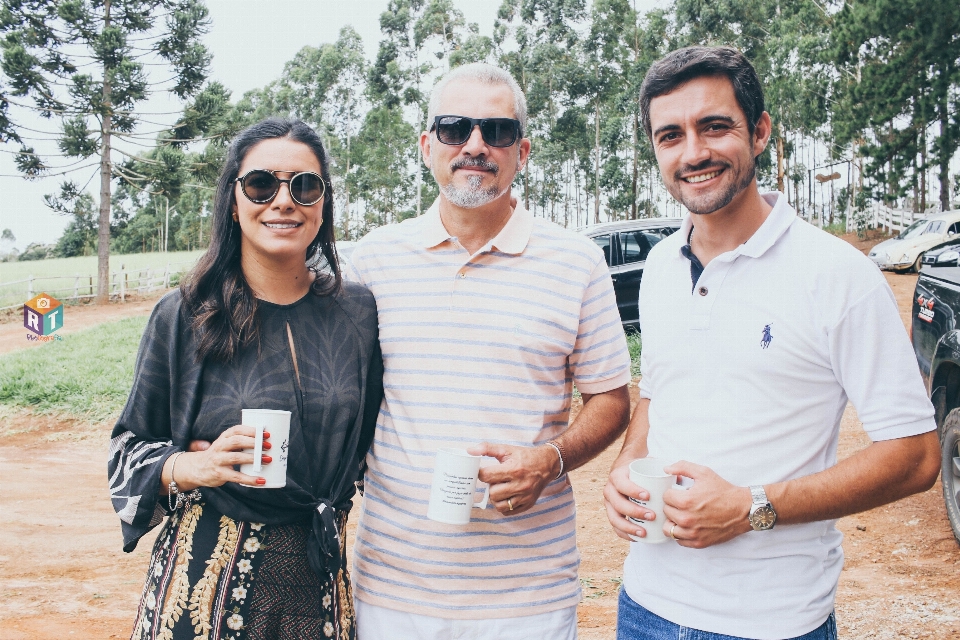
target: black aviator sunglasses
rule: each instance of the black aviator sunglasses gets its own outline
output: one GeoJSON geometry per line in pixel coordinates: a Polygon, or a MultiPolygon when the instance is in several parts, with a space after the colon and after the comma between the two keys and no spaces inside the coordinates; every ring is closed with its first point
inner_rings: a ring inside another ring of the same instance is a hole
{"type": "Polygon", "coordinates": [[[232,182],[240,182],[241,190],[247,199],[256,204],[270,203],[278,194],[281,184],[287,183],[291,197],[294,201],[302,206],[309,206],[315,204],[321,200],[325,193],[325,184],[321,176],[312,172],[298,172],[288,179],[280,179],[275,176],[276,172],[288,173],[280,170],[273,171],[260,169],[255,169],[249,171],[232,182]]]}
{"type": "Polygon", "coordinates": [[[522,135],[521,125],[519,120],[508,118],[472,118],[455,115],[437,115],[429,131],[436,130],[437,138],[441,143],[449,145],[462,145],[468,141],[474,128],[479,126],[482,138],[485,143],[493,147],[511,147],[522,135]]]}

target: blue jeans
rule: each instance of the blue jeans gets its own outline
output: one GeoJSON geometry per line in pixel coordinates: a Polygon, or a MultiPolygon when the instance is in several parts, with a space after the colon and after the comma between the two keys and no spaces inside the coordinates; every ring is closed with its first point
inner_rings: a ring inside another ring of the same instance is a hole
{"type": "MultiPolygon", "coordinates": [[[[621,589],[619,599],[617,627],[617,640],[747,640],[742,638],[682,627],[652,613],[635,602],[621,589]]],[[[789,640],[838,640],[834,614],[832,612],[825,622],[813,631],[789,640]]]]}

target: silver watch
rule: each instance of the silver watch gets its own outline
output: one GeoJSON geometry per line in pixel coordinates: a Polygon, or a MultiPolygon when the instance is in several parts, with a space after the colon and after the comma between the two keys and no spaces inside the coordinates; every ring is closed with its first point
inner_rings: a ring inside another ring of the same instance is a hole
{"type": "Polygon", "coordinates": [[[760,531],[769,530],[773,528],[777,519],[777,514],[768,500],[764,489],[762,485],[750,486],[752,499],[752,503],[748,518],[748,520],[753,530],[760,531]]]}

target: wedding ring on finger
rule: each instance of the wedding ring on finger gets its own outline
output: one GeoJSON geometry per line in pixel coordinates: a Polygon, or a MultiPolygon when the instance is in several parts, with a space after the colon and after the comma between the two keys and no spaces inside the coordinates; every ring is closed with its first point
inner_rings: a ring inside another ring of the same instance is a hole
{"type": "Polygon", "coordinates": [[[512,501],[512,498],[508,498],[507,502],[508,504],[508,509],[513,512],[514,508],[512,501]]]}
{"type": "Polygon", "coordinates": [[[674,539],[675,540],[679,540],[676,537],[674,532],[678,525],[674,523],[671,528],[669,532],[670,537],[674,539]]]}

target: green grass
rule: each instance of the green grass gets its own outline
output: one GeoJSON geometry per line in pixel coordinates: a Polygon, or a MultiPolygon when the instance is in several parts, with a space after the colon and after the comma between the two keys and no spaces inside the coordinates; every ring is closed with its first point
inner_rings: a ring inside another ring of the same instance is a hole
{"type": "MultiPolygon", "coordinates": [[[[136,353],[147,318],[139,317],[101,324],[83,331],[62,336],[61,340],[0,356],[0,404],[26,408],[39,412],[61,413],[94,421],[99,421],[115,417],[123,407],[131,386],[136,353]]],[[[629,331],[627,341],[631,362],[631,376],[640,376],[641,335],[629,331]]]]}
{"type": "MultiPolygon", "coordinates": [[[[80,276],[80,294],[88,293],[91,282],[96,287],[97,273],[97,255],[32,261],[0,263],[0,308],[26,301],[27,283],[18,281],[31,277],[38,278],[57,277],[53,279],[38,280],[34,284],[34,294],[45,291],[56,297],[73,295],[77,275],[80,276]],[[3,287],[6,282],[17,282],[3,287]]],[[[132,272],[148,268],[161,272],[170,264],[173,269],[188,270],[205,250],[196,250],[187,252],[123,254],[110,256],[110,273],[119,271],[122,264],[130,278],[137,277],[132,272]]]]}
{"type": "Polygon", "coordinates": [[[137,348],[146,323],[147,317],[138,317],[102,324],[83,331],[62,336],[62,339],[33,348],[23,349],[0,357],[0,404],[26,408],[43,413],[62,413],[96,422],[115,417],[123,407],[131,387],[137,348]]]}
{"type": "Polygon", "coordinates": [[[637,377],[641,375],[640,366],[640,358],[642,343],[641,335],[633,330],[626,333],[628,349],[631,361],[631,377],[637,377]]]}

